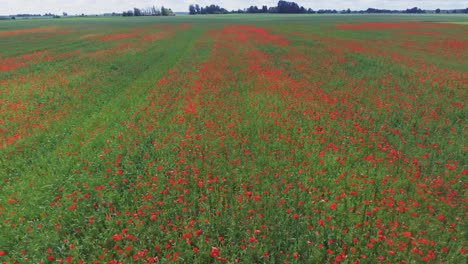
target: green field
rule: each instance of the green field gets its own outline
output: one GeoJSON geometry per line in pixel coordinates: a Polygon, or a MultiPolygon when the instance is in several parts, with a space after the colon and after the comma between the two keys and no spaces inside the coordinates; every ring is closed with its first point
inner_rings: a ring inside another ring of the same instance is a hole
{"type": "Polygon", "coordinates": [[[93,17],[50,19],[23,19],[0,21],[0,263],[214,263],[466,263],[468,259],[468,25],[467,15],[241,15],[183,16],[173,17],[93,17]]]}
{"type": "Polygon", "coordinates": [[[456,21],[452,22],[447,22],[445,23],[449,23],[460,24],[467,25],[468,23],[467,21],[456,21]]]}

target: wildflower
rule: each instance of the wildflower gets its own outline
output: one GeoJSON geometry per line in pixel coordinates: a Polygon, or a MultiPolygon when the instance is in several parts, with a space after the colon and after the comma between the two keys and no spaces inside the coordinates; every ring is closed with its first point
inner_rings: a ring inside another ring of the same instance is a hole
{"type": "Polygon", "coordinates": [[[213,257],[214,258],[219,256],[219,252],[218,248],[214,247],[213,246],[210,253],[210,257],[213,257]]]}
{"type": "Polygon", "coordinates": [[[112,236],[111,239],[111,240],[116,241],[118,241],[122,239],[122,236],[118,234],[116,234],[112,236]]]}
{"type": "Polygon", "coordinates": [[[405,237],[410,238],[411,237],[411,233],[409,232],[402,232],[401,235],[405,237]]]}

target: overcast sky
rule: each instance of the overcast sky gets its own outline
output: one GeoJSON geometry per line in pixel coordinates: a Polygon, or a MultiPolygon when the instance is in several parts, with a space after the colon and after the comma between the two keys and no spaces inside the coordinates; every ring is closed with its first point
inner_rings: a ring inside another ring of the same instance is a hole
{"type": "MultiPolygon", "coordinates": [[[[0,0],[0,15],[24,13],[35,14],[43,14],[47,12],[58,13],[67,12],[70,14],[98,14],[108,12],[119,12],[131,9],[134,7],[143,8],[153,6],[159,7],[162,6],[170,8],[174,11],[188,11],[188,5],[197,3],[203,6],[212,4],[216,4],[229,10],[246,8],[252,5],[263,6],[261,5],[274,6],[277,4],[278,0],[0,0]]],[[[414,7],[418,7],[424,9],[434,9],[439,8],[443,9],[464,8],[468,8],[468,0],[340,0],[298,0],[294,2],[307,8],[317,9],[335,9],[340,10],[350,8],[353,10],[361,10],[370,7],[386,9],[404,9],[414,7]]]]}

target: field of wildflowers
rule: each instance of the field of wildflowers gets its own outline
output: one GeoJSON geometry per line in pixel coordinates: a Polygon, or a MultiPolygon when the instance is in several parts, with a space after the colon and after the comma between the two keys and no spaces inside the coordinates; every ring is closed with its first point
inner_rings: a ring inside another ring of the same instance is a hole
{"type": "Polygon", "coordinates": [[[468,49],[468,26],[463,24],[427,22],[431,16],[259,16],[245,16],[197,18],[92,18],[27,21],[0,21],[0,263],[423,263],[466,263],[468,259],[468,49]]]}

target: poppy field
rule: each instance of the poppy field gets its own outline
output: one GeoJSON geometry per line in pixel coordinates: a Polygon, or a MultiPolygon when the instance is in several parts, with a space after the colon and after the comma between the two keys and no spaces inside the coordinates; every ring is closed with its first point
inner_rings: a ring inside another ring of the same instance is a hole
{"type": "Polygon", "coordinates": [[[453,16],[457,23],[442,23],[447,16],[228,15],[224,16],[157,18],[84,18],[0,21],[0,263],[423,263],[466,263],[468,259],[468,35],[467,16],[453,16]]]}

